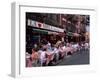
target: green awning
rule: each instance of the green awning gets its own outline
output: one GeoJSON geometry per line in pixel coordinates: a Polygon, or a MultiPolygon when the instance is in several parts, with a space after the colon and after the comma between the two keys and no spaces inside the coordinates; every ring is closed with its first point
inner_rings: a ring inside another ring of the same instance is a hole
{"type": "Polygon", "coordinates": [[[33,33],[34,32],[42,34],[48,34],[48,31],[39,29],[33,29],[33,33]]]}

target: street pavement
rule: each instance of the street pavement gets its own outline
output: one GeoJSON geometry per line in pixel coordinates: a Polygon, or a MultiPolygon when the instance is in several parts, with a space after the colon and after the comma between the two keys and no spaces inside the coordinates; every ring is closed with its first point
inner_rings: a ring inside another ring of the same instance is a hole
{"type": "Polygon", "coordinates": [[[78,52],[77,52],[71,56],[69,57],[64,58],[63,60],[59,62],[56,66],[61,65],[76,65],[89,64],[89,50],[82,50],[78,52]]]}

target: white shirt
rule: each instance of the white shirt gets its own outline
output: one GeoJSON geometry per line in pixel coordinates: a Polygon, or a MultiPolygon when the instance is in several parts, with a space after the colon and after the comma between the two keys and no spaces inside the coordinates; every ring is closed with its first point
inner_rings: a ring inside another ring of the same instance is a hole
{"type": "Polygon", "coordinates": [[[41,60],[45,60],[46,59],[45,55],[46,57],[46,52],[45,51],[41,51],[40,58],[41,60]]]}
{"type": "Polygon", "coordinates": [[[59,53],[59,50],[56,48],[54,48],[54,53],[57,54],[59,53]]]}

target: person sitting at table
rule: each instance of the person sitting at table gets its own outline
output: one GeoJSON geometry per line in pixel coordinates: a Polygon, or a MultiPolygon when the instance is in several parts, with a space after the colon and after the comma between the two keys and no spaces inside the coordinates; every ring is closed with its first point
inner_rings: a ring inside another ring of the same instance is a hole
{"type": "Polygon", "coordinates": [[[59,59],[63,59],[64,57],[65,51],[62,43],[60,44],[59,45],[59,59]]]}
{"type": "Polygon", "coordinates": [[[46,61],[46,65],[52,65],[53,57],[54,59],[54,54],[53,50],[47,50],[46,48],[46,56],[47,60],[46,61]]]}
{"type": "Polygon", "coordinates": [[[44,48],[40,51],[40,60],[41,66],[46,66],[47,56],[46,51],[46,47],[42,47],[44,48]]]}
{"type": "Polygon", "coordinates": [[[53,53],[54,51],[54,60],[52,60],[56,63],[59,59],[59,46],[57,45],[55,45],[54,49],[53,53]]]}
{"type": "Polygon", "coordinates": [[[51,50],[51,44],[48,40],[47,46],[48,50],[51,50]]]}
{"type": "Polygon", "coordinates": [[[38,49],[32,48],[32,52],[31,57],[33,66],[37,66],[38,64],[39,56],[37,50],[38,49]]]}
{"type": "Polygon", "coordinates": [[[66,51],[67,55],[72,55],[73,51],[72,45],[70,43],[66,43],[67,47],[66,46],[66,51]]]}
{"type": "Polygon", "coordinates": [[[32,67],[32,61],[31,56],[27,51],[26,53],[26,67],[32,67]]]}

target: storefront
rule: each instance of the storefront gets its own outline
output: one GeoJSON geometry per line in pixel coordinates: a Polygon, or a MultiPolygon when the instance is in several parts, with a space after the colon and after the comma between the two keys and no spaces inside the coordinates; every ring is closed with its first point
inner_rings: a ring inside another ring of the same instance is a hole
{"type": "Polygon", "coordinates": [[[42,43],[40,42],[45,39],[46,40],[53,44],[54,44],[58,41],[56,40],[61,40],[61,36],[59,35],[60,33],[59,32],[55,32],[41,29],[32,28],[32,30],[33,34],[32,32],[33,37],[32,35],[34,44],[42,43]],[[37,39],[37,40],[36,41],[36,39],[37,39]]]}
{"type": "Polygon", "coordinates": [[[48,41],[53,44],[55,44],[58,40],[62,40],[61,32],[62,33],[64,33],[64,30],[60,28],[53,26],[42,23],[36,21],[30,20],[26,21],[28,22],[26,28],[26,47],[27,49],[25,50],[28,50],[32,48],[32,46],[33,48],[36,43],[38,45],[42,43],[42,44],[46,44],[48,41]]]}
{"type": "Polygon", "coordinates": [[[68,32],[67,34],[67,38],[68,40],[66,41],[71,42],[80,42],[85,41],[85,36],[77,33],[68,32]]]}

